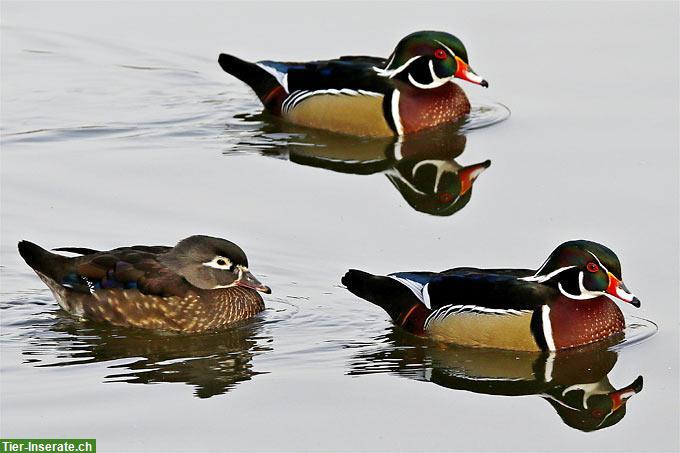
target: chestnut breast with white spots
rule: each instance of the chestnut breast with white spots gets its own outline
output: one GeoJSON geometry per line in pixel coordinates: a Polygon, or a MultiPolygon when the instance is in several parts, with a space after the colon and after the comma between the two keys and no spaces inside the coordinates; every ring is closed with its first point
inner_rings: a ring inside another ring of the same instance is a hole
{"type": "Polygon", "coordinates": [[[454,83],[447,83],[437,88],[427,90],[411,88],[400,89],[399,114],[404,133],[416,132],[420,130],[458,121],[470,112],[470,102],[462,89],[454,83]]]}
{"type": "Polygon", "coordinates": [[[552,330],[552,334],[556,349],[560,349],[578,346],[601,340],[625,330],[625,322],[623,314],[616,304],[605,296],[585,300],[573,300],[562,297],[551,305],[549,314],[552,330]]]}

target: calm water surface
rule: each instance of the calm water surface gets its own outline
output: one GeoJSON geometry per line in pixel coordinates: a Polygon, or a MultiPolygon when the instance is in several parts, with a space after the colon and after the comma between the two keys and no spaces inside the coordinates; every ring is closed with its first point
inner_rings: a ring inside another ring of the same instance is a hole
{"type": "Polygon", "coordinates": [[[360,3],[325,3],[204,4],[2,3],[2,174],[0,429],[2,437],[95,437],[101,451],[338,450],[421,451],[670,451],[679,449],[678,388],[678,3],[360,3]],[[537,267],[557,244],[572,238],[592,239],[610,246],[620,256],[627,285],[642,299],[642,308],[623,307],[629,324],[623,338],[562,354],[528,354],[443,347],[407,335],[391,326],[384,312],[344,291],[338,280],[349,266],[380,273],[416,269],[436,270],[459,266],[537,267]],[[463,84],[474,103],[473,115],[463,124],[404,140],[360,140],[287,126],[262,114],[256,98],[245,86],[223,73],[215,60],[225,50],[248,59],[316,59],[348,54],[388,55],[402,35],[423,28],[451,30],[465,41],[473,67],[491,83],[489,90],[463,84]],[[16,253],[16,241],[26,238],[48,247],[75,245],[103,249],[132,244],[169,244],[196,232],[230,238],[247,250],[253,271],[274,290],[262,315],[229,331],[203,335],[165,335],[77,321],[59,310],[52,296],[16,253]],[[622,408],[612,413],[609,393],[619,391],[632,395],[622,408]],[[478,176],[469,187],[461,181],[473,170],[478,176]]]}

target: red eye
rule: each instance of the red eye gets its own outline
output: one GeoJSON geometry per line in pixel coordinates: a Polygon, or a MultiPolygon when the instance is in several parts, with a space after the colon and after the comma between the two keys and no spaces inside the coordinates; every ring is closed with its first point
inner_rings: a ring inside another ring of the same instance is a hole
{"type": "Polygon", "coordinates": [[[442,49],[436,49],[434,53],[435,58],[439,59],[443,59],[442,60],[447,58],[447,56],[446,52],[442,49]]]}
{"type": "Polygon", "coordinates": [[[599,266],[594,262],[588,262],[586,266],[586,268],[589,272],[594,273],[598,271],[599,270],[599,266]]]}

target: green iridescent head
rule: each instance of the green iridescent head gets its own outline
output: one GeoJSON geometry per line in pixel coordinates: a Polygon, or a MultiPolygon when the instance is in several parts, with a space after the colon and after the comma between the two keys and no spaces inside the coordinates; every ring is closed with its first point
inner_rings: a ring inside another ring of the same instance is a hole
{"type": "Polygon", "coordinates": [[[380,76],[401,80],[421,89],[429,89],[438,87],[457,78],[488,87],[488,82],[477,75],[469,66],[468,56],[464,45],[459,39],[448,33],[436,31],[420,31],[411,34],[402,39],[388,59],[387,63],[384,68],[373,68],[380,76]]]}
{"type": "Polygon", "coordinates": [[[621,266],[618,258],[615,253],[604,245],[594,242],[582,240],[575,240],[566,242],[557,247],[533,276],[524,278],[524,280],[542,283],[557,287],[562,294],[570,299],[585,300],[601,296],[606,296],[612,299],[630,303],[636,307],[640,307],[640,301],[626,287],[622,281],[621,266]]]}

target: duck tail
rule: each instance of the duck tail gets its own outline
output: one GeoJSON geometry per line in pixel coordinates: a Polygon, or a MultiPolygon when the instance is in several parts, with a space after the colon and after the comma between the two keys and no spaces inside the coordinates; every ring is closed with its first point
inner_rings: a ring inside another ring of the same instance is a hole
{"type": "Polygon", "coordinates": [[[260,65],[242,60],[234,56],[226,54],[219,54],[218,63],[224,71],[232,75],[250,86],[255,92],[266,109],[277,115],[280,114],[282,102],[288,97],[287,91],[273,74],[264,69],[260,65]]]}
{"type": "Polygon", "coordinates": [[[68,267],[69,258],[67,257],[52,253],[29,241],[23,240],[18,243],[18,251],[27,264],[34,270],[51,278],[55,278],[63,272],[64,268],[68,267]]]}
{"type": "Polygon", "coordinates": [[[390,316],[395,324],[416,335],[423,335],[426,318],[430,315],[431,311],[411,290],[398,281],[390,277],[373,275],[369,273],[354,269],[350,269],[341,280],[348,290],[357,296],[383,308],[390,316]]]}

